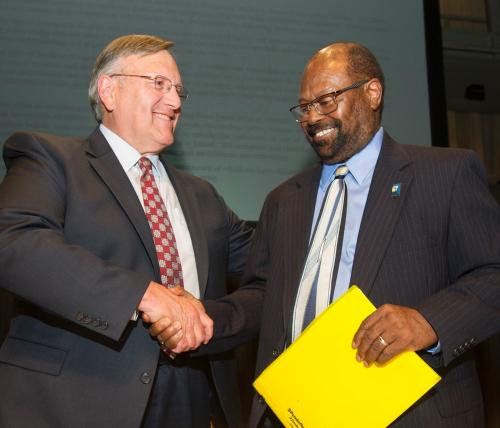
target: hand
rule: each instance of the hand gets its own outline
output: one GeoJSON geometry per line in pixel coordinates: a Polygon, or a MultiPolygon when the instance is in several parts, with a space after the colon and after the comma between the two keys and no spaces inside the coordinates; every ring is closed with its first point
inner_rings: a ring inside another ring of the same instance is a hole
{"type": "MultiPolygon", "coordinates": [[[[186,298],[190,299],[191,303],[198,309],[200,315],[200,319],[203,326],[206,340],[202,343],[207,344],[213,335],[213,320],[207,315],[204,307],[200,300],[196,298],[182,287],[175,287],[168,289],[173,293],[178,296],[182,296],[186,298]]],[[[181,352],[180,350],[176,352],[181,352]]]]}
{"type": "Polygon", "coordinates": [[[361,362],[367,367],[373,363],[383,364],[404,351],[416,351],[427,348],[436,343],[438,339],[436,334],[432,327],[422,315],[414,309],[407,307],[388,304],[382,306],[364,320],[355,334],[352,345],[357,351],[356,359],[361,362]]]}
{"type": "MultiPolygon", "coordinates": [[[[213,320],[207,315],[201,302],[193,296],[182,287],[176,287],[169,290],[178,296],[183,296],[191,300],[192,304],[198,308],[200,312],[200,319],[203,325],[207,340],[202,343],[207,344],[213,335],[213,320]]],[[[199,346],[192,346],[188,340],[181,336],[178,337],[175,337],[170,340],[169,345],[170,353],[174,355],[180,353],[195,349],[199,346]],[[177,340],[177,343],[173,342],[177,340]]],[[[164,339],[169,337],[169,332],[162,332],[165,326],[160,319],[158,322],[153,324],[150,330],[159,335],[166,344],[168,342],[164,339]]]]}
{"type": "Polygon", "coordinates": [[[213,332],[213,322],[206,314],[203,305],[191,295],[181,288],[175,288],[169,289],[155,282],[151,282],[137,308],[143,312],[143,320],[147,322],[154,323],[167,316],[170,320],[179,322],[183,333],[184,348],[189,349],[195,349],[203,343],[207,343],[211,339],[213,332]]]}
{"type": "Polygon", "coordinates": [[[173,352],[171,350],[175,348],[183,336],[183,334],[180,323],[177,321],[173,322],[167,317],[163,317],[157,321],[150,327],[149,331],[152,336],[156,338],[160,345],[162,351],[166,353],[167,355],[172,356],[173,352]]]}

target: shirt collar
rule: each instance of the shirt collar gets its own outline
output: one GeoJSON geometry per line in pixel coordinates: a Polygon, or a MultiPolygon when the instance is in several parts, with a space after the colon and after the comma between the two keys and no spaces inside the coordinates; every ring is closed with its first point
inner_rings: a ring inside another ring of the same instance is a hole
{"type": "MultiPolygon", "coordinates": [[[[138,151],[119,136],[101,123],[99,128],[117,157],[125,172],[127,172],[136,165],[138,161],[142,156],[138,151]]],[[[158,171],[159,155],[147,155],[148,159],[152,162],[153,167],[158,171]]]]}
{"type": "Polygon", "coordinates": [[[381,148],[384,132],[383,127],[380,127],[367,145],[359,152],[354,155],[345,162],[333,164],[323,164],[320,182],[320,186],[322,190],[326,190],[326,189],[333,178],[336,170],[341,165],[347,165],[349,172],[358,184],[360,184],[365,180],[367,176],[370,176],[375,167],[381,148]]]}

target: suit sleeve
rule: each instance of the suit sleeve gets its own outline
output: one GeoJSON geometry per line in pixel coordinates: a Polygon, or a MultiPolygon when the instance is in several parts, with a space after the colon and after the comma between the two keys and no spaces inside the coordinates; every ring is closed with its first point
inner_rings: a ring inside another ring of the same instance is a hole
{"type": "Polygon", "coordinates": [[[489,193],[483,169],[478,158],[469,152],[457,168],[449,210],[447,255],[449,286],[422,304],[418,309],[430,323],[437,333],[441,343],[443,361],[446,365],[475,345],[500,331],[500,209],[489,193]]]}
{"type": "MultiPolygon", "coordinates": [[[[214,321],[214,337],[202,352],[215,350],[219,352],[231,349],[256,337],[259,330],[266,283],[268,262],[267,231],[269,223],[269,216],[268,201],[265,202],[258,225],[252,240],[251,247],[248,240],[249,236],[245,234],[243,239],[234,239],[235,235],[242,237],[241,231],[236,234],[232,233],[230,240],[230,255],[229,266],[234,266],[235,261],[230,259],[235,257],[240,269],[246,266],[242,280],[237,290],[230,294],[214,301],[203,301],[207,312],[214,321]]],[[[230,223],[232,231],[241,230],[232,214],[230,223]]]]}
{"type": "Polygon", "coordinates": [[[145,277],[98,257],[81,246],[72,245],[65,240],[64,227],[67,214],[65,202],[67,192],[79,190],[66,188],[65,173],[65,161],[55,145],[33,135],[15,134],[5,143],[4,156],[9,171],[0,187],[0,258],[2,265],[0,272],[0,285],[19,298],[32,304],[44,311],[71,321],[115,340],[119,339],[150,281],[145,277]]]}

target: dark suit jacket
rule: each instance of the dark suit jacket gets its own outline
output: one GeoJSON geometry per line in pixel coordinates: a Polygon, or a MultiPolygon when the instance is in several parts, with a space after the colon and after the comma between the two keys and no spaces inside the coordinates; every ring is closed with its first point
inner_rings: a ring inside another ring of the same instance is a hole
{"type": "MultiPolygon", "coordinates": [[[[350,283],[358,285],[376,306],[389,303],[413,307],[419,310],[433,326],[441,342],[443,352],[435,356],[420,351],[421,356],[442,375],[442,381],[397,421],[395,425],[419,427],[430,426],[480,426],[482,422],[482,401],[480,387],[470,348],[500,330],[500,209],[488,193],[484,172],[476,156],[470,151],[398,145],[386,133],[373,177],[360,229],[350,283]],[[400,182],[401,192],[399,197],[391,196],[391,187],[400,182]]],[[[257,375],[277,357],[284,347],[295,297],[306,257],[321,167],[317,165],[287,181],[272,192],[266,200],[247,265],[242,286],[266,287],[256,371],[257,375]]],[[[264,401],[256,396],[252,408],[250,427],[256,427],[265,409],[264,401]]]]}
{"type": "MultiPolygon", "coordinates": [[[[17,316],[13,319],[8,336],[0,349],[0,426],[39,427],[139,427],[148,400],[159,357],[159,348],[140,319],[136,323],[129,320],[151,280],[159,281],[159,269],[150,230],[140,202],[116,157],[101,133],[97,130],[86,140],[62,138],[41,134],[17,133],[6,141],[4,152],[8,173],[0,187],[0,286],[14,294],[19,300],[17,316]]],[[[227,206],[211,185],[164,163],[186,217],[195,252],[201,295],[204,299],[215,299],[226,294],[225,275],[227,271],[238,272],[244,268],[251,231],[227,206]]],[[[231,355],[220,353],[215,340],[207,350],[214,382],[229,426],[241,427],[241,413],[234,361],[231,355]]]]}

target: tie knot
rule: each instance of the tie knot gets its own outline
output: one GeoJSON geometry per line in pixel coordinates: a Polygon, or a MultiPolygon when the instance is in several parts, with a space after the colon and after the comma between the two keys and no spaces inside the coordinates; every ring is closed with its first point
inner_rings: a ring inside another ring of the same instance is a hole
{"type": "Polygon", "coordinates": [[[347,166],[345,165],[340,165],[336,170],[335,174],[335,178],[343,178],[348,174],[349,170],[347,166]]]}
{"type": "Polygon", "coordinates": [[[152,174],[152,164],[150,160],[146,157],[141,157],[138,162],[142,173],[142,175],[151,174],[152,174]]]}

